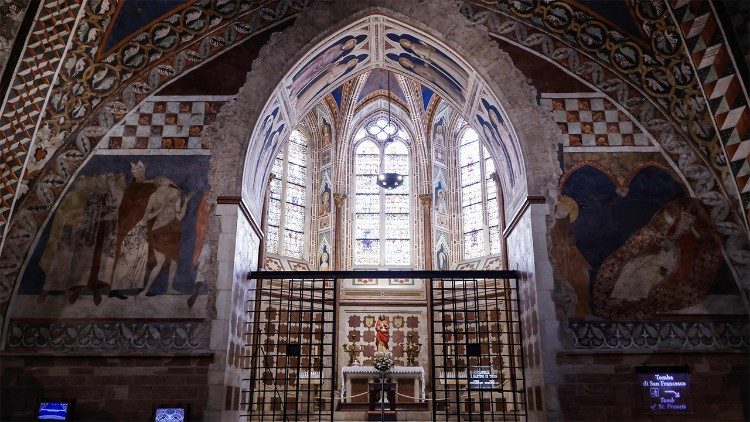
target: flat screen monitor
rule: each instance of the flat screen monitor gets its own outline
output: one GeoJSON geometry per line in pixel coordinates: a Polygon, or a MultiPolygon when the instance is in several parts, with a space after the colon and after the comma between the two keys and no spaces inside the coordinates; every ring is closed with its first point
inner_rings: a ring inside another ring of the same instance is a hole
{"type": "Polygon", "coordinates": [[[75,403],[74,400],[66,400],[40,399],[38,408],[37,419],[38,420],[68,421],[72,419],[73,408],[75,403]]]}
{"type": "Polygon", "coordinates": [[[154,422],[184,422],[189,420],[189,405],[176,404],[174,405],[158,405],[154,406],[154,422]]]}

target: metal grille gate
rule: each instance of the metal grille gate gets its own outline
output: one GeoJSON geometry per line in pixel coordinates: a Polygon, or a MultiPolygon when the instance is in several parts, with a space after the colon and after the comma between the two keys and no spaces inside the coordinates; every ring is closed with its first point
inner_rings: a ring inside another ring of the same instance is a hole
{"type": "Polygon", "coordinates": [[[248,364],[242,390],[244,416],[251,421],[331,421],[335,410],[337,385],[336,346],[338,282],[343,279],[374,278],[406,278],[423,279],[427,282],[430,347],[431,408],[434,421],[482,421],[525,420],[526,412],[518,287],[518,273],[514,271],[342,271],[332,272],[307,271],[303,272],[252,272],[249,277],[257,282],[248,302],[246,344],[243,355],[248,364]]]}
{"type": "Polygon", "coordinates": [[[263,276],[257,283],[253,300],[248,302],[248,315],[246,321],[253,329],[247,333],[253,337],[245,348],[245,355],[250,364],[248,369],[250,377],[243,380],[243,399],[250,401],[243,404],[248,421],[333,421],[336,309],[336,289],[333,279],[303,277],[304,272],[286,273],[285,278],[263,276]]]}
{"type": "Polygon", "coordinates": [[[433,409],[433,420],[468,421],[505,421],[526,420],[526,407],[518,291],[516,277],[504,278],[456,278],[436,280],[432,283],[432,326],[433,352],[432,379],[434,404],[433,409]]]}

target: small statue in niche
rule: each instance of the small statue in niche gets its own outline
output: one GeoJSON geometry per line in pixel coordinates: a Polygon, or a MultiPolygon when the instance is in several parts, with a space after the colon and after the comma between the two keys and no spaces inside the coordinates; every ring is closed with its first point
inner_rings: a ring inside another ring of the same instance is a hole
{"type": "Polygon", "coordinates": [[[389,342],[390,336],[389,332],[390,324],[388,317],[381,315],[375,325],[376,337],[376,344],[378,352],[385,352],[389,351],[389,342]]]}

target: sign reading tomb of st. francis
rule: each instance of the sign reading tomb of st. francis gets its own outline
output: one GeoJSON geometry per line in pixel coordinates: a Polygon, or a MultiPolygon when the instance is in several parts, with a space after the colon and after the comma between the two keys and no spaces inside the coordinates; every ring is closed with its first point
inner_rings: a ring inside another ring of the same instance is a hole
{"type": "Polygon", "coordinates": [[[692,412],[692,403],[690,391],[690,379],[687,367],[679,366],[675,367],[639,367],[635,369],[638,374],[646,413],[671,414],[692,412]]]}

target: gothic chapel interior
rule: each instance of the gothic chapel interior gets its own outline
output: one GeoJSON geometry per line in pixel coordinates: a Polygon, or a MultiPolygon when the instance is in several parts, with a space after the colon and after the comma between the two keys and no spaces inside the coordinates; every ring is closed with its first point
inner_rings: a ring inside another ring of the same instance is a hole
{"type": "Polygon", "coordinates": [[[735,0],[0,0],[0,175],[0,420],[157,421],[585,421],[750,421],[750,228],[750,117],[748,89],[750,2],[735,0]]]}

